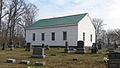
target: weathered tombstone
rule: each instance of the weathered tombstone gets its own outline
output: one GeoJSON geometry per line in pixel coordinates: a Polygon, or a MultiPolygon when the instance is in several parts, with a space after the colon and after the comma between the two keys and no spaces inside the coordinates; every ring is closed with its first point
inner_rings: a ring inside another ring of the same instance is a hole
{"type": "Polygon", "coordinates": [[[22,60],[21,59],[20,64],[29,64],[31,62],[27,60],[22,60]]]}
{"type": "Polygon", "coordinates": [[[17,61],[14,59],[7,59],[6,62],[9,63],[13,63],[17,61]]]}
{"type": "Polygon", "coordinates": [[[98,50],[96,44],[97,43],[93,43],[92,47],[91,52],[92,53],[96,54],[98,50]]]}
{"type": "Polygon", "coordinates": [[[25,51],[30,51],[31,47],[31,43],[27,43],[25,47],[25,51]]]}
{"type": "Polygon", "coordinates": [[[3,43],[2,51],[3,50],[5,50],[5,44],[3,43]]]}
{"type": "Polygon", "coordinates": [[[84,54],[85,53],[84,42],[85,41],[78,41],[77,44],[77,49],[76,53],[79,54],[84,54]]]}
{"type": "Polygon", "coordinates": [[[10,45],[10,51],[13,51],[14,50],[14,46],[12,40],[9,45],[10,45]]]}
{"type": "Polygon", "coordinates": [[[50,48],[47,44],[46,49],[47,50],[51,49],[50,48]]]}
{"type": "Polygon", "coordinates": [[[45,62],[35,62],[35,65],[41,66],[45,65],[45,62]]]}
{"type": "Polygon", "coordinates": [[[36,58],[45,58],[44,51],[44,44],[42,44],[42,47],[41,47],[37,45],[38,46],[34,45],[33,48],[33,52],[31,57],[36,58]]]}
{"type": "Polygon", "coordinates": [[[69,53],[70,52],[68,44],[68,42],[65,42],[65,47],[64,51],[65,53],[69,53]]]}
{"type": "Polygon", "coordinates": [[[120,53],[116,52],[111,52],[113,53],[109,53],[108,56],[109,59],[108,64],[108,68],[120,68],[120,53]]]}

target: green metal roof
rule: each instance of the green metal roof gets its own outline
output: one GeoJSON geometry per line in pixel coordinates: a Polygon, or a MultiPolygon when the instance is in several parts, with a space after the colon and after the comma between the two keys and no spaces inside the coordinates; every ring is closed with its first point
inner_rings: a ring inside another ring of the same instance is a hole
{"type": "Polygon", "coordinates": [[[87,13],[83,13],[85,14],[80,14],[67,16],[61,17],[52,18],[39,20],[33,24],[29,26],[25,27],[28,28],[34,28],[48,26],[54,26],[59,25],[72,24],[76,24],[84,18],[87,13]]]}

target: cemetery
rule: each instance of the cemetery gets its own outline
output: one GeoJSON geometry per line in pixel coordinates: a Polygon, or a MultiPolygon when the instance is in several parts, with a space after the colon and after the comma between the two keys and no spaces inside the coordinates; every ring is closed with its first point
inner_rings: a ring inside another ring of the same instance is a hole
{"type": "Polygon", "coordinates": [[[119,52],[119,48],[118,48],[115,50],[111,48],[110,47],[110,52],[106,57],[106,51],[109,51],[109,47],[107,50],[107,48],[103,48],[99,50],[100,49],[96,49],[96,45],[94,43],[92,47],[93,48],[87,49],[82,47],[83,43],[81,42],[78,42],[78,44],[79,45],[79,43],[82,43],[81,47],[79,46],[77,47],[80,47],[80,49],[78,48],[70,48],[68,44],[67,46],[67,41],[65,44],[65,48],[50,48],[49,46],[49,50],[47,49],[48,47],[45,47],[43,43],[42,46],[42,47],[37,46],[33,46],[33,48],[31,48],[26,51],[26,48],[14,48],[14,51],[12,51],[8,48],[5,49],[7,50],[2,50],[1,48],[0,53],[0,68],[27,68],[31,67],[38,68],[89,68],[87,67],[92,68],[107,68],[105,67],[114,68],[118,68],[120,65],[120,60],[119,62],[120,57],[120,53],[116,53],[118,52],[117,51],[119,52]],[[104,63],[104,59],[105,57],[109,59],[109,61],[105,62],[104,63]],[[111,52],[111,50],[113,50],[117,52],[111,52]],[[70,49],[72,50],[69,50],[70,49]]]}
{"type": "Polygon", "coordinates": [[[57,1],[49,0],[0,0],[0,68],[120,68],[120,23],[119,25],[120,19],[119,11],[120,7],[119,8],[120,1],[118,0],[110,0],[112,1],[104,0],[95,0],[91,1],[85,0],[55,0],[57,1]]]}

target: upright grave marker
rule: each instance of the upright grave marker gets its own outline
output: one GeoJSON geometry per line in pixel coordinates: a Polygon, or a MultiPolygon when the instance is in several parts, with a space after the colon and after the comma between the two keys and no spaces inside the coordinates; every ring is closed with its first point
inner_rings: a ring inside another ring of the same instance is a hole
{"type": "Polygon", "coordinates": [[[47,44],[46,49],[47,50],[51,49],[50,48],[47,44]]]}
{"type": "Polygon", "coordinates": [[[45,58],[44,51],[44,45],[43,43],[41,48],[39,45],[34,45],[33,48],[33,52],[31,57],[36,58],[45,58]]]}
{"type": "Polygon", "coordinates": [[[13,51],[14,50],[14,46],[12,40],[9,45],[10,45],[10,51],[13,51]]]}
{"type": "Polygon", "coordinates": [[[77,49],[76,53],[79,54],[84,54],[85,53],[84,42],[85,41],[78,41],[77,44],[77,49]]]}
{"type": "Polygon", "coordinates": [[[70,52],[67,40],[65,43],[65,47],[64,51],[65,53],[69,53],[70,52]]]}
{"type": "Polygon", "coordinates": [[[3,50],[5,50],[5,43],[3,43],[2,51],[3,50]]]}
{"type": "Polygon", "coordinates": [[[30,43],[26,43],[25,50],[26,51],[30,51],[31,47],[31,43],[29,42],[30,43]]]}
{"type": "Polygon", "coordinates": [[[109,59],[108,64],[108,68],[120,68],[120,53],[116,52],[111,52],[113,53],[109,53],[108,56],[109,59]]]}
{"type": "Polygon", "coordinates": [[[93,43],[91,51],[91,53],[97,53],[98,49],[96,43],[93,43]]]}

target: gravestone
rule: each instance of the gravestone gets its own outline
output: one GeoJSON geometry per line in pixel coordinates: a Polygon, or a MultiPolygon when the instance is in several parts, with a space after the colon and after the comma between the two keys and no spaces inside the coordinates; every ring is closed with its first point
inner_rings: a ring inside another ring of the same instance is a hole
{"type": "Polygon", "coordinates": [[[51,49],[50,48],[47,44],[46,49],[47,50],[51,49]]]}
{"type": "Polygon", "coordinates": [[[2,51],[3,50],[5,50],[5,44],[3,43],[2,51]]]}
{"type": "Polygon", "coordinates": [[[116,52],[112,52],[108,54],[108,60],[109,58],[108,64],[108,68],[120,68],[120,53],[116,52]]]}
{"type": "Polygon", "coordinates": [[[65,53],[69,53],[70,52],[68,44],[68,42],[65,42],[65,47],[64,51],[65,53]]]}
{"type": "Polygon", "coordinates": [[[84,54],[85,53],[84,42],[85,41],[78,41],[77,44],[77,49],[76,53],[79,54],[84,54]]]}
{"type": "Polygon", "coordinates": [[[22,60],[21,59],[20,64],[29,64],[31,62],[27,60],[22,60]]]}
{"type": "Polygon", "coordinates": [[[14,50],[14,46],[12,40],[9,45],[10,45],[10,51],[13,51],[14,50]]]}
{"type": "Polygon", "coordinates": [[[42,44],[42,47],[41,47],[37,45],[38,46],[34,45],[33,48],[33,52],[31,57],[34,58],[45,58],[44,51],[44,44],[42,44]]]}
{"type": "Polygon", "coordinates": [[[118,52],[111,52],[113,53],[109,53],[108,56],[109,59],[120,59],[120,53],[118,52]]]}
{"type": "Polygon", "coordinates": [[[91,51],[92,54],[96,54],[98,50],[96,43],[93,43],[91,51]]]}
{"type": "Polygon", "coordinates": [[[46,45],[42,44],[42,48],[45,48],[45,46],[46,45]]]}
{"type": "Polygon", "coordinates": [[[7,59],[6,62],[9,63],[13,63],[17,61],[14,59],[7,59]]]}
{"type": "Polygon", "coordinates": [[[26,51],[30,51],[31,47],[31,43],[26,43],[25,50],[26,51]]]}
{"type": "Polygon", "coordinates": [[[45,65],[45,62],[35,62],[35,65],[41,66],[45,65]]]}

